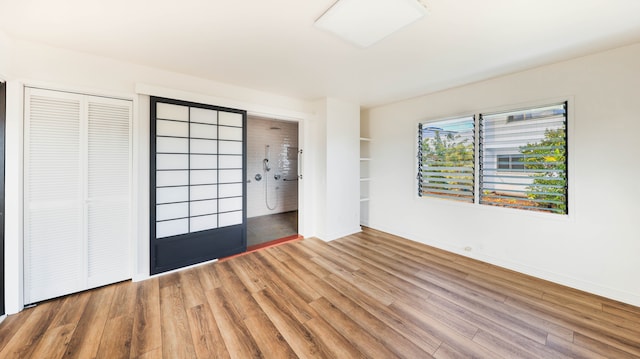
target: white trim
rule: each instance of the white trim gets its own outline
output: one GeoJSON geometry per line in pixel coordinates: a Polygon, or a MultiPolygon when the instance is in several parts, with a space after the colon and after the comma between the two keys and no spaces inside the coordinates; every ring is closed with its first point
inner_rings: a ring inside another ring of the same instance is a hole
{"type": "Polygon", "coordinates": [[[139,145],[137,136],[139,131],[138,100],[138,96],[134,96],[132,106],[132,110],[130,130],[130,169],[131,173],[130,180],[130,231],[129,235],[131,239],[130,248],[130,272],[133,282],[137,274],[138,268],[138,243],[140,239],[138,236],[139,214],[138,187],[141,182],[139,174],[139,145]]]}
{"type": "Polygon", "coordinates": [[[24,87],[28,87],[38,89],[50,90],[62,92],[66,92],[75,94],[95,96],[109,98],[133,101],[135,97],[135,94],[130,92],[108,91],[100,89],[79,86],[71,85],[63,85],[59,83],[35,80],[27,79],[21,79],[19,80],[23,85],[24,87]]]}
{"type": "Polygon", "coordinates": [[[341,238],[357,233],[362,232],[362,229],[360,225],[356,226],[358,227],[353,228],[350,230],[341,232],[333,233],[329,235],[326,236],[326,238],[321,238],[319,239],[326,241],[324,242],[328,242],[341,238]]]}
{"type": "Polygon", "coordinates": [[[207,95],[186,91],[151,85],[136,82],[135,89],[136,94],[144,95],[168,98],[185,101],[209,104],[223,107],[227,107],[246,110],[248,115],[284,120],[292,120],[296,121],[308,119],[312,117],[311,113],[287,110],[238,100],[207,95]]]}
{"type": "Polygon", "coordinates": [[[7,82],[7,96],[6,131],[7,135],[5,143],[6,148],[5,169],[5,188],[10,190],[5,192],[5,310],[7,314],[14,314],[20,312],[23,308],[23,179],[23,123],[24,119],[23,110],[24,87],[21,82],[13,80],[7,82]]]}

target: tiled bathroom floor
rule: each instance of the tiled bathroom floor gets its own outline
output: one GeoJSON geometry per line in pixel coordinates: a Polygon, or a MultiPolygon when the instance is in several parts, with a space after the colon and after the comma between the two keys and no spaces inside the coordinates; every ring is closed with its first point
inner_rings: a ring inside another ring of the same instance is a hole
{"type": "Polygon", "coordinates": [[[298,211],[287,212],[250,218],[247,219],[247,246],[250,246],[298,234],[298,211]]]}

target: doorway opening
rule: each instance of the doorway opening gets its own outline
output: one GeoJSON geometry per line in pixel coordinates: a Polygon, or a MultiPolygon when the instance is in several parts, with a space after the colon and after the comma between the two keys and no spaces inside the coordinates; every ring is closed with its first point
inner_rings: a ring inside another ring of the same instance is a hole
{"type": "Polygon", "coordinates": [[[247,248],[260,246],[272,242],[279,242],[285,239],[298,238],[298,167],[299,149],[298,145],[299,123],[252,116],[248,116],[247,125],[247,248]]]}

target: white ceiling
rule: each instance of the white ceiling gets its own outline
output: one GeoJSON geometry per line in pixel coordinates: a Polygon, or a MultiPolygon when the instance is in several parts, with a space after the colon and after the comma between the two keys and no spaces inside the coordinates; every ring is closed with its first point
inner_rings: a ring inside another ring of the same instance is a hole
{"type": "Polygon", "coordinates": [[[368,48],[359,48],[313,26],[314,22],[335,0],[0,0],[0,29],[12,37],[146,65],[255,89],[311,100],[328,96],[357,101],[364,106],[383,104],[597,51],[640,41],[640,0],[427,0],[429,11],[428,15],[368,48]]]}

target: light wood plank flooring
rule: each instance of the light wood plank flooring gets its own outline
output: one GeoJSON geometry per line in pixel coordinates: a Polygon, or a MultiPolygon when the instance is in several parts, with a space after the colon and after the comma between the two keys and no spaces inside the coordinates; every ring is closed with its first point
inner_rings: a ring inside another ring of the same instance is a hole
{"type": "Polygon", "coordinates": [[[367,231],[328,243],[315,239],[306,239],[137,283],[126,282],[45,302],[10,317],[0,324],[0,358],[365,358],[602,358],[640,358],[640,308],[634,307],[539,280],[376,231],[367,231]]]}

